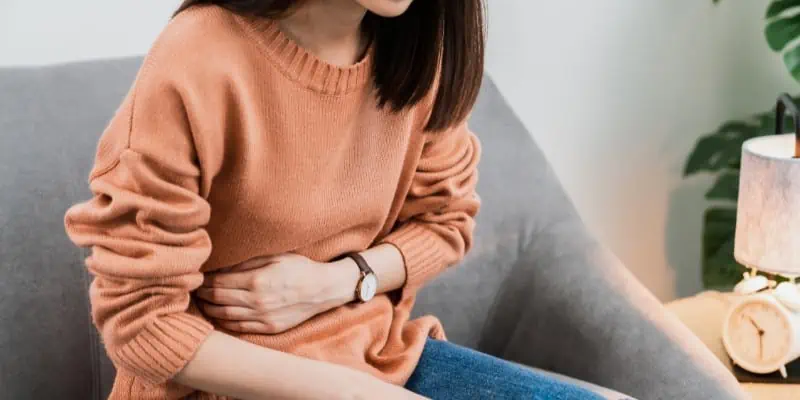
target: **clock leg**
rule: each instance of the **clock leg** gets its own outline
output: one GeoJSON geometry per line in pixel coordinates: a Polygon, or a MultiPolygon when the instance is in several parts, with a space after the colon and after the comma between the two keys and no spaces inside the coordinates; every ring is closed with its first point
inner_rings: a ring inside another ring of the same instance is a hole
{"type": "Polygon", "coordinates": [[[788,377],[788,375],[785,364],[784,366],[781,366],[779,370],[781,374],[781,376],[785,379],[789,378],[788,377]]]}

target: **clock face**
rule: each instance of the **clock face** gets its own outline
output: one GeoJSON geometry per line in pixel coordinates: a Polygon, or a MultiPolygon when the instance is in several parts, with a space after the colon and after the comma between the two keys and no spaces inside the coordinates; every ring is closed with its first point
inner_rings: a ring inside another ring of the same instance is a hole
{"type": "Polygon", "coordinates": [[[361,283],[360,288],[360,296],[363,301],[367,301],[371,299],[375,296],[377,289],[377,285],[378,285],[376,276],[373,274],[369,274],[364,277],[361,283]]]}
{"type": "Polygon", "coordinates": [[[777,304],[762,300],[753,300],[742,303],[732,312],[727,322],[725,340],[728,351],[736,363],[746,369],[756,373],[768,373],[773,372],[779,368],[786,362],[793,343],[793,332],[791,324],[786,315],[777,304]]]}

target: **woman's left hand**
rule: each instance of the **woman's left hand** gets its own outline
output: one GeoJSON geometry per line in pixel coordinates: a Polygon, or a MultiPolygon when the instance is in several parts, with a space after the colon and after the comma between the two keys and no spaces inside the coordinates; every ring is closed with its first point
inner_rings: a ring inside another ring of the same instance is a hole
{"type": "Polygon", "coordinates": [[[296,254],[288,254],[279,256],[251,259],[226,271],[207,274],[202,287],[195,292],[201,300],[200,305],[206,316],[216,320],[217,325],[226,330],[247,333],[274,334],[288,330],[323,312],[347,303],[354,298],[355,285],[358,279],[358,270],[356,266],[341,262],[321,263],[296,254]]]}

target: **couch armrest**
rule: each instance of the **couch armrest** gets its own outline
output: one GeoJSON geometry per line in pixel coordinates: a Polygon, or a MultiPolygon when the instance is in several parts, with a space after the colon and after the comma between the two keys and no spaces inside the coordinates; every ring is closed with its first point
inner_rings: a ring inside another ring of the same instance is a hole
{"type": "Polygon", "coordinates": [[[503,348],[498,350],[505,358],[578,378],[617,390],[642,399],[686,399],[690,398],[729,399],[747,398],[733,376],[702,342],[673,315],[608,251],[592,239],[577,216],[564,213],[543,229],[528,233],[519,258],[494,309],[518,308],[514,321],[497,321],[508,329],[503,348]]]}
{"type": "Polygon", "coordinates": [[[684,323],[711,351],[728,369],[732,371],[733,365],[724,347],[722,340],[723,321],[732,304],[730,294],[714,291],[707,291],[691,297],[676,300],[669,303],[665,306],[684,323]]]}

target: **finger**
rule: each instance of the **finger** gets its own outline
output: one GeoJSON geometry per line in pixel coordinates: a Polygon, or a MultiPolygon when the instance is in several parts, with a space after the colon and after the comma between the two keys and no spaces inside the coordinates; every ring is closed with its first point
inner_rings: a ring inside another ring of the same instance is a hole
{"type": "Polygon", "coordinates": [[[243,290],[219,288],[199,288],[196,292],[197,297],[208,302],[218,305],[229,306],[240,306],[245,307],[249,306],[248,300],[250,293],[243,290]]]}
{"type": "Polygon", "coordinates": [[[208,303],[206,303],[201,306],[204,313],[209,317],[216,319],[230,321],[253,321],[257,320],[258,313],[250,308],[234,306],[220,306],[208,303]]]}
{"type": "Polygon", "coordinates": [[[299,305],[280,309],[269,313],[267,318],[261,318],[260,321],[264,322],[268,327],[273,329],[274,333],[279,333],[293,328],[313,318],[318,312],[315,308],[303,305],[299,305]]]}
{"type": "Polygon", "coordinates": [[[252,288],[252,284],[254,279],[253,272],[249,271],[241,272],[236,271],[234,272],[226,272],[210,273],[205,275],[203,285],[205,287],[236,289],[240,289],[244,290],[252,288]]]}
{"type": "Polygon", "coordinates": [[[305,261],[310,260],[309,258],[296,253],[285,253],[273,257],[271,260],[272,263],[282,262],[289,261],[305,261]]]}
{"type": "Polygon", "coordinates": [[[246,271],[261,268],[273,264],[278,256],[267,256],[263,257],[259,257],[253,258],[241,263],[231,267],[231,271],[235,271],[242,272],[246,271]]]}
{"type": "Polygon", "coordinates": [[[219,321],[218,326],[225,330],[242,333],[261,334],[270,334],[279,333],[274,328],[259,321],[219,321]]]}

